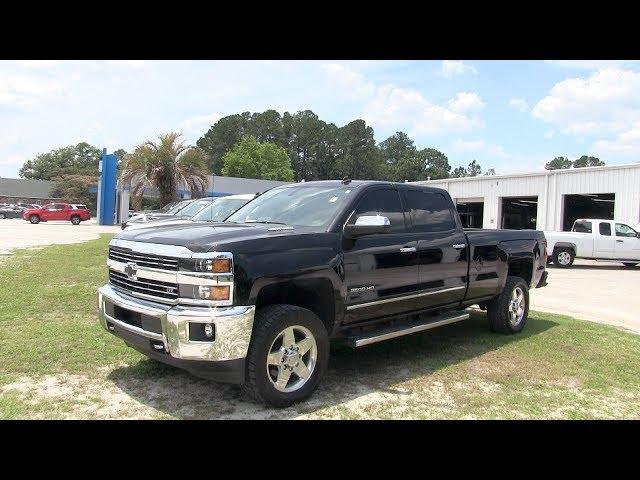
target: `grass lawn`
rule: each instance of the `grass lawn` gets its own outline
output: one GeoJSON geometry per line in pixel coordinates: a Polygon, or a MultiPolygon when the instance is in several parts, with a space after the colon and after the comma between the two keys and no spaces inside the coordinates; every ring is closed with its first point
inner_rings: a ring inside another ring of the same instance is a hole
{"type": "Polygon", "coordinates": [[[12,256],[0,257],[0,418],[640,418],[640,336],[610,327],[563,316],[532,312],[524,332],[510,337],[489,332],[484,313],[474,313],[471,320],[357,350],[334,346],[329,371],[318,390],[309,401],[284,410],[269,409],[242,398],[238,387],[209,382],[147,359],[101,328],[96,317],[96,289],[106,282],[106,248],[109,236],[82,244],[52,246],[37,250],[23,250],[12,256]]]}

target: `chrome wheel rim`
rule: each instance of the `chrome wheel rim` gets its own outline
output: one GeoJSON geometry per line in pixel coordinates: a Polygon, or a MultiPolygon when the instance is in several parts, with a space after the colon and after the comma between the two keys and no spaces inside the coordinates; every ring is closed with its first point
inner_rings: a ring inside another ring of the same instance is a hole
{"type": "Polygon", "coordinates": [[[524,292],[521,287],[517,287],[513,290],[509,306],[509,317],[511,325],[515,326],[519,325],[522,320],[524,316],[525,310],[525,297],[524,292]]]}
{"type": "Polygon", "coordinates": [[[278,334],[272,343],[267,354],[266,369],[268,378],[276,390],[287,393],[299,390],[311,377],[315,369],[317,358],[317,345],[313,334],[303,326],[296,325],[287,327],[278,334]]]}
{"type": "Polygon", "coordinates": [[[564,251],[560,253],[559,253],[557,257],[558,261],[561,265],[566,265],[570,264],[571,256],[568,252],[564,251]]]}

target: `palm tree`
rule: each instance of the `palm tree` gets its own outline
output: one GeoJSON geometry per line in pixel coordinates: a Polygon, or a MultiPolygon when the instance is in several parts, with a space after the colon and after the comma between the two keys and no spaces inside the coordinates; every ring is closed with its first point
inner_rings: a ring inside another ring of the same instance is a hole
{"type": "Polygon", "coordinates": [[[160,201],[163,206],[177,199],[177,186],[186,185],[193,197],[198,197],[203,195],[207,187],[207,157],[205,152],[199,148],[188,145],[180,139],[181,133],[170,132],[158,136],[158,141],[147,141],[136,148],[132,153],[125,156],[121,177],[123,182],[132,186],[131,193],[133,201],[139,204],[145,187],[158,188],[160,195],[160,201]]]}

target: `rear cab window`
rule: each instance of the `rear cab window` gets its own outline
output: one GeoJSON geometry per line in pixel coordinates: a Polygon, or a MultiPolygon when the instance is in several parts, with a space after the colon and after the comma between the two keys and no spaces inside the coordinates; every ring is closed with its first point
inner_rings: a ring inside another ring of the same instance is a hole
{"type": "Polygon", "coordinates": [[[586,233],[591,234],[592,232],[592,222],[591,222],[584,220],[578,220],[574,222],[573,231],[573,232],[580,233],[586,233]]]}

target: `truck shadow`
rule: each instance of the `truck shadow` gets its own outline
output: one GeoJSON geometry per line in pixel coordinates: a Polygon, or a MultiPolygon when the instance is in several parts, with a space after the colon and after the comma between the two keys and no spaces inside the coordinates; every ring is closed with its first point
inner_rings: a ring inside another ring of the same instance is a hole
{"type": "Polygon", "coordinates": [[[301,416],[336,416],[335,411],[327,415],[316,412],[341,405],[372,393],[379,393],[402,396],[408,395],[406,386],[399,390],[396,385],[414,379],[428,378],[439,370],[478,357],[512,343],[521,342],[556,326],[555,322],[532,315],[524,331],[516,335],[503,335],[490,333],[484,313],[474,312],[469,320],[430,331],[412,335],[354,350],[343,346],[333,346],[328,370],[321,384],[309,400],[285,409],[274,409],[257,404],[243,396],[239,386],[221,384],[196,378],[185,372],[147,359],[140,360],[137,364],[116,368],[107,377],[133,399],[148,407],[159,416],[187,419],[289,419],[301,416]]]}
{"type": "MultiPolygon", "coordinates": [[[[577,264],[573,264],[570,268],[565,270],[589,270],[597,271],[612,270],[635,271],[640,271],[640,267],[626,267],[621,264],[607,264],[591,265],[577,264]]],[[[548,266],[554,270],[564,270],[553,265],[548,266]]]]}

